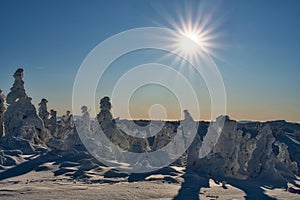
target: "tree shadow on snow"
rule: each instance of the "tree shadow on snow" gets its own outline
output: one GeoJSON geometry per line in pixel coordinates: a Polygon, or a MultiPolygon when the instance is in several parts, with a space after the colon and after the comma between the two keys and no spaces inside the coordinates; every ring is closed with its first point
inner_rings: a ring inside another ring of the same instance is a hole
{"type": "Polygon", "coordinates": [[[32,171],[37,171],[37,172],[50,170],[48,166],[42,166],[46,163],[53,162],[53,165],[58,165],[59,169],[54,172],[54,176],[65,175],[69,176],[71,178],[75,179],[80,178],[85,176],[85,172],[98,166],[98,163],[94,164],[91,161],[91,164],[87,166],[90,162],[86,162],[93,158],[87,154],[79,155],[76,151],[70,152],[56,150],[58,151],[52,151],[42,154],[37,157],[33,157],[26,161],[12,167],[1,172],[0,173],[0,181],[6,179],[23,175],[32,171]],[[84,166],[85,163],[85,168],[84,166]]]}
{"type": "MultiPolygon", "coordinates": [[[[259,199],[260,200],[274,200],[276,199],[265,194],[264,188],[272,189],[279,188],[283,189],[287,188],[287,183],[273,184],[273,185],[253,180],[241,180],[229,178],[214,177],[210,177],[202,176],[196,172],[192,170],[187,169],[185,174],[183,175],[184,181],[181,185],[181,187],[177,195],[172,200],[183,200],[187,199],[192,200],[200,200],[199,196],[201,188],[209,188],[209,179],[211,179],[217,183],[219,183],[222,181],[226,181],[226,183],[245,192],[246,195],[243,197],[247,200],[259,199]]],[[[299,194],[300,192],[299,190],[292,188],[288,188],[289,192],[299,194]]],[[[228,189],[226,185],[221,188],[228,189]]],[[[208,196],[214,198],[219,198],[214,196],[208,196]]]]}
{"type": "Polygon", "coordinates": [[[2,171],[0,174],[0,181],[3,180],[14,177],[20,176],[35,170],[35,169],[39,169],[40,170],[38,167],[43,164],[49,162],[53,162],[56,158],[57,157],[53,154],[49,153],[45,154],[43,154],[38,157],[32,159],[28,161],[24,162],[6,170],[2,171]]]}
{"type": "Polygon", "coordinates": [[[177,176],[178,174],[178,173],[174,168],[170,167],[165,167],[163,168],[152,172],[144,173],[131,173],[128,178],[128,182],[146,181],[150,181],[161,180],[165,181],[169,183],[178,183],[178,181],[172,177],[170,176],[177,176]],[[162,179],[161,177],[155,178],[155,177],[155,175],[160,175],[164,176],[162,179]],[[154,177],[150,177],[150,176],[154,176],[154,177]]]}
{"type": "MultiPolygon", "coordinates": [[[[264,200],[275,200],[276,198],[271,197],[264,193],[263,187],[269,188],[270,189],[274,189],[275,187],[261,183],[248,180],[242,180],[226,178],[226,182],[234,187],[235,187],[243,191],[246,195],[244,196],[246,200],[251,200],[255,199],[264,200]]],[[[277,186],[276,188],[278,188],[277,186]]]]}
{"type": "Polygon", "coordinates": [[[209,178],[202,177],[200,176],[196,173],[191,170],[187,169],[185,174],[183,175],[184,181],[181,185],[181,187],[178,192],[178,194],[172,199],[175,200],[187,200],[185,199],[193,200],[197,200],[201,199],[199,197],[200,189],[203,188],[209,188],[209,178]]]}

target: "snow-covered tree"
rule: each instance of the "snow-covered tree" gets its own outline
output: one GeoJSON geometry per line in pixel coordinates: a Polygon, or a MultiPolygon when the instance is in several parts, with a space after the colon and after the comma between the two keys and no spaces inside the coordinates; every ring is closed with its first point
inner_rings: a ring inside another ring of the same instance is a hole
{"type": "Polygon", "coordinates": [[[113,121],[112,115],[110,111],[112,106],[111,105],[109,97],[105,97],[100,100],[100,112],[97,116],[97,119],[102,129],[105,129],[116,128],[115,125],[115,123],[113,121]]]}
{"type": "Polygon", "coordinates": [[[174,128],[171,124],[167,123],[166,124],[162,129],[160,132],[155,135],[154,142],[152,148],[153,151],[158,150],[162,148],[168,144],[171,140],[172,135],[174,132],[174,128]]]}
{"type": "Polygon", "coordinates": [[[129,151],[131,152],[138,153],[144,153],[150,151],[150,148],[149,143],[147,139],[143,137],[142,136],[140,133],[137,133],[135,137],[131,140],[130,145],[129,151]]]}
{"type": "Polygon", "coordinates": [[[88,107],[86,106],[82,106],[81,109],[82,114],[81,119],[83,123],[83,126],[87,128],[88,129],[90,129],[90,115],[88,111],[88,107]]]}
{"type": "Polygon", "coordinates": [[[10,88],[10,93],[8,93],[7,98],[6,100],[8,104],[12,104],[16,102],[18,100],[22,98],[26,98],[27,96],[26,92],[25,91],[23,78],[24,76],[24,70],[22,68],[18,68],[20,69],[17,69],[13,76],[15,80],[14,79],[14,83],[11,89],[10,88]]]}
{"type": "Polygon", "coordinates": [[[290,158],[290,156],[288,150],[288,146],[284,143],[277,141],[273,144],[278,147],[278,150],[279,152],[277,156],[278,160],[282,163],[289,169],[294,173],[297,174],[298,170],[297,163],[292,161],[290,158]]]}
{"type": "Polygon", "coordinates": [[[47,99],[43,98],[39,104],[37,105],[39,105],[38,112],[39,117],[43,120],[45,127],[48,128],[49,124],[49,113],[47,109],[47,103],[48,103],[47,99]]]}
{"type": "Polygon", "coordinates": [[[31,103],[32,99],[28,97],[25,91],[23,78],[24,76],[24,70],[20,68],[15,72],[13,76],[15,80],[10,92],[7,97],[7,102],[9,105],[4,115],[4,119],[5,129],[7,134],[5,135],[10,135],[23,138],[29,140],[34,143],[39,143],[39,139],[44,140],[47,138],[45,134],[46,134],[43,122],[37,114],[35,106],[31,103]]]}
{"type": "Polygon", "coordinates": [[[201,141],[200,137],[197,132],[197,126],[198,128],[197,122],[194,121],[194,120],[188,111],[189,110],[184,110],[185,118],[181,122],[185,144],[185,148],[187,149],[187,167],[193,167],[199,159],[199,153],[202,141],[201,141]],[[190,143],[190,147],[189,145],[190,143]]]}
{"type": "Polygon", "coordinates": [[[73,116],[69,110],[67,110],[65,115],[62,116],[62,123],[66,130],[67,129],[72,129],[74,127],[73,116]]]}
{"type": "Polygon", "coordinates": [[[57,112],[55,110],[51,109],[50,112],[49,127],[49,131],[50,129],[51,134],[56,136],[55,133],[56,135],[57,129],[57,112]]]}
{"type": "Polygon", "coordinates": [[[128,141],[121,131],[118,130],[114,121],[112,115],[110,111],[112,106],[111,107],[110,99],[109,97],[105,97],[100,100],[100,112],[97,116],[98,123],[105,134],[110,140],[112,142],[120,147],[124,149],[128,149],[129,148],[129,144],[128,141]]]}

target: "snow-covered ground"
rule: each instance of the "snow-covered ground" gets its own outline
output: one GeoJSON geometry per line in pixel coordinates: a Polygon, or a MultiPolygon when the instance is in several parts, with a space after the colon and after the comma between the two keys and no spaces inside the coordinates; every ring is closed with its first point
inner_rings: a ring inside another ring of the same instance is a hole
{"type": "MultiPolygon", "coordinates": [[[[88,173],[94,174],[93,178],[77,180],[64,175],[53,176],[52,170],[38,171],[34,170],[22,175],[13,177],[0,181],[0,199],[14,200],[25,199],[35,200],[54,199],[98,199],[109,200],[116,199],[121,200],[144,199],[205,199],[209,200],[216,199],[234,199],[238,200],[243,199],[267,199],[271,198],[280,199],[299,199],[300,195],[295,193],[288,192],[283,189],[269,189],[255,182],[241,182],[234,185],[227,184],[223,188],[221,183],[216,183],[211,179],[207,180],[194,174],[190,181],[183,178],[184,173],[182,168],[163,170],[154,175],[132,177],[102,168],[94,171],[92,170],[88,173]]],[[[50,163],[42,165],[49,168],[54,166],[50,163]]]]}

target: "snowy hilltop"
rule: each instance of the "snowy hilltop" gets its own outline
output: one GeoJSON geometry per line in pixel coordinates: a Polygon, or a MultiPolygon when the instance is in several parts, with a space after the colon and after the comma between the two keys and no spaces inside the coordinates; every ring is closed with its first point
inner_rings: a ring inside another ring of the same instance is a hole
{"type": "Polygon", "coordinates": [[[54,176],[66,175],[76,179],[88,180],[96,177],[90,172],[100,167],[105,169],[105,164],[96,159],[91,155],[98,150],[96,139],[102,131],[107,138],[108,144],[101,143],[103,150],[101,154],[104,158],[109,153],[114,152],[113,157],[117,160],[127,160],[122,156],[121,151],[127,151],[135,153],[149,153],[162,149],[170,143],[177,135],[180,140],[185,140],[183,144],[175,141],[176,148],[172,149],[172,154],[165,153],[162,157],[148,163],[144,158],[134,157],[133,167],[153,168],[164,160],[169,159],[182,152],[170,166],[183,168],[188,172],[201,177],[211,178],[217,181],[235,182],[233,180],[255,181],[281,188],[288,188],[288,183],[294,183],[300,173],[300,124],[283,121],[257,122],[239,122],[231,119],[227,116],[222,116],[211,122],[202,121],[198,122],[194,121],[189,113],[185,110],[185,119],[180,121],[170,121],[166,122],[141,120],[137,121],[114,119],[111,113],[111,105],[109,97],[105,97],[100,100],[100,111],[96,119],[92,119],[86,106],[82,106],[82,116],[75,120],[69,110],[58,120],[56,111],[52,109],[48,112],[47,99],[43,98],[38,105],[38,109],[32,104],[31,99],[26,92],[24,85],[24,69],[18,69],[14,74],[14,83],[6,97],[0,89],[0,140],[0,180],[28,173],[33,170],[49,170],[54,176]],[[208,130],[217,131],[218,125],[223,120],[224,124],[216,143],[206,157],[200,156],[200,149],[207,139],[206,135],[208,130]],[[185,139],[194,129],[197,133],[191,142],[185,139]],[[92,145],[92,150],[84,148],[86,142],[92,145]],[[86,133],[86,137],[81,138],[77,132],[86,133]],[[17,167],[23,165],[21,172],[17,167]],[[44,163],[52,163],[45,167],[44,163]],[[114,143],[113,148],[109,143],[114,143]],[[152,126],[146,126],[151,122],[152,126]],[[153,131],[158,133],[153,135],[153,131]],[[32,165],[27,165],[31,161],[32,165]]]}

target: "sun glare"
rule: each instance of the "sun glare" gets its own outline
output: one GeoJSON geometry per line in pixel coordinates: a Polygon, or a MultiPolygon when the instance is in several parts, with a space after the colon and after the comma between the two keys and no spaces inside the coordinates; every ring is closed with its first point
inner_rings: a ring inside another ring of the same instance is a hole
{"type": "MultiPolygon", "coordinates": [[[[171,15],[167,12],[163,12],[168,23],[170,27],[177,32],[173,37],[167,38],[161,38],[163,39],[170,40],[175,54],[178,53],[184,57],[180,58],[174,59],[174,64],[178,63],[181,68],[185,62],[184,60],[196,60],[200,61],[202,57],[207,55],[223,60],[218,54],[219,49],[223,48],[221,43],[220,45],[220,40],[223,35],[223,33],[219,31],[219,27],[221,27],[223,22],[224,18],[218,15],[217,10],[213,9],[206,9],[206,4],[199,4],[199,6],[193,7],[189,4],[185,4],[176,11],[176,16],[171,15]]],[[[168,55],[164,56],[168,58],[168,55]]]]}
{"type": "Polygon", "coordinates": [[[177,49],[182,52],[186,55],[188,56],[193,54],[196,53],[196,52],[199,47],[199,38],[197,34],[192,32],[193,33],[185,33],[180,37],[178,41],[178,45],[177,49]]]}
{"type": "Polygon", "coordinates": [[[199,37],[197,33],[186,33],[185,36],[196,43],[200,42],[199,41],[199,37]]]}

